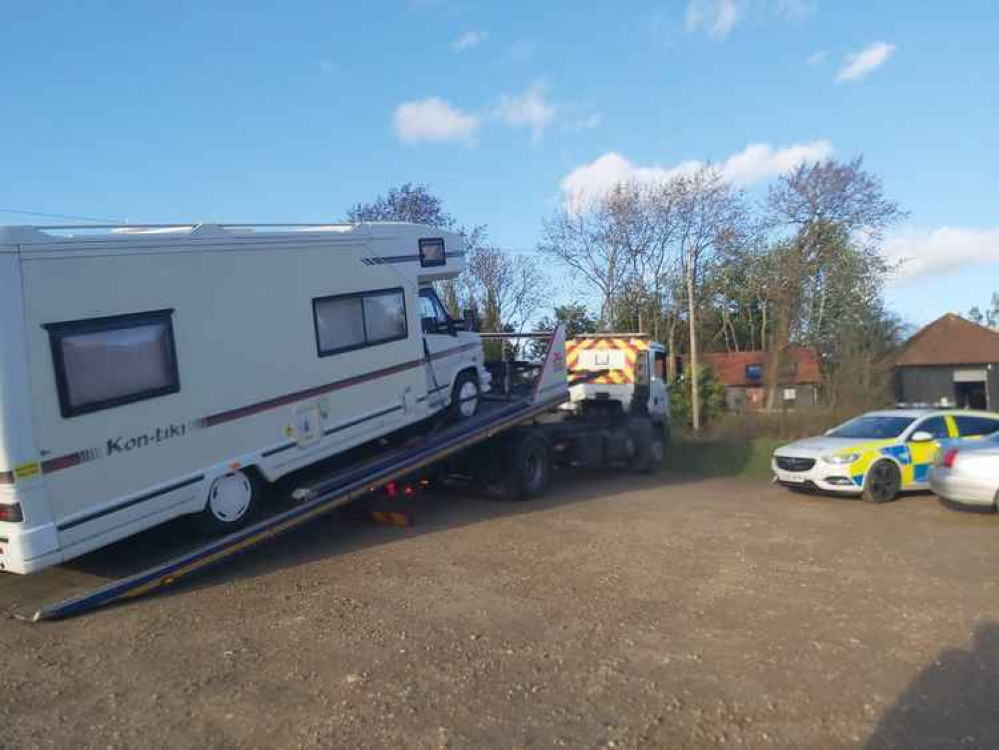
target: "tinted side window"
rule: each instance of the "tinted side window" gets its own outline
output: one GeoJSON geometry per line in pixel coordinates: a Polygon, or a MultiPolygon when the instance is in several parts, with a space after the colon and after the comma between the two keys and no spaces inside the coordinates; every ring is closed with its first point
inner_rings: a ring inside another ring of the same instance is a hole
{"type": "Polygon", "coordinates": [[[156,397],[179,391],[179,380],[175,353],[171,310],[50,324],[45,327],[49,332],[62,417],[71,417],[156,397]]]}
{"type": "Polygon", "coordinates": [[[999,430],[999,420],[984,417],[968,416],[955,416],[954,418],[958,428],[959,433],[962,437],[991,435],[999,430]]]}
{"type": "Polygon", "coordinates": [[[927,419],[917,425],[913,433],[923,431],[931,433],[935,439],[945,439],[949,438],[949,434],[946,423],[943,417],[938,416],[927,419]]]}

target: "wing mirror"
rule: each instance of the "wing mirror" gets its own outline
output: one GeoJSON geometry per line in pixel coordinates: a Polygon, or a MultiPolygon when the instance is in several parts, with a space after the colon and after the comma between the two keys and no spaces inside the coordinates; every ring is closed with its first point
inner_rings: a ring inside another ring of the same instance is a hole
{"type": "Polygon", "coordinates": [[[933,442],[935,438],[933,434],[927,431],[919,430],[914,432],[910,438],[910,442],[917,443],[933,442]]]}
{"type": "Polygon", "coordinates": [[[479,321],[476,311],[472,308],[467,308],[463,310],[463,324],[464,322],[463,330],[470,332],[479,332],[479,321]]]}

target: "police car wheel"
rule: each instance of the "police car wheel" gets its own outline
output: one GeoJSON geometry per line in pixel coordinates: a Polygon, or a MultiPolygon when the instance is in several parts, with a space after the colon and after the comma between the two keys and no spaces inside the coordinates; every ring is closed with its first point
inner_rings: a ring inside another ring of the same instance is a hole
{"type": "Polygon", "coordinates": [[[882,460],[871,466],[867,473],[861,497],[867,502],[880,503],[890,502],[896,498],[901,488],[901,477],[898,467],[892,461],[882,460]]]}

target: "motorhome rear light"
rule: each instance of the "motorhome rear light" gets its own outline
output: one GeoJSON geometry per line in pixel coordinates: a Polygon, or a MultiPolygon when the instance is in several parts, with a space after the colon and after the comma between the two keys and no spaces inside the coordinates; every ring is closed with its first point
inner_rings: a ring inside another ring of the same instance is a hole
{"type": "Polygon", "coordinates": [[[5,522],[23,522],[23,514],[19,504],[15,504],[13,505],[0,505],[0,521],[5,522]]]}
{"type": "Polygon", "coordinates": [[[958,454],[958,449],[952,448],[947,450],[943,458],[942,465],[947,468],[953,468],[958,454]]]}
{"type": "Polygon", "coordinates": [[[384,487],[384,491],[387,496],[391,498],[395,498],[398,494],[398,490],[397,486],[395,482],[388,482],[384,487]]]}

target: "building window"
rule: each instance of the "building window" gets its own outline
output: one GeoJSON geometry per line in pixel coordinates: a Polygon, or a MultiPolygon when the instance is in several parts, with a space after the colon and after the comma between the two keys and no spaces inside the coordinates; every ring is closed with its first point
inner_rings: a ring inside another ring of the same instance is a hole
{"type": "Polygon", "coordinates": [[[172,310],[157,311],[51,324],[45,325],[50,337],[61,415],[68,418],[174,393],[180,390],[172,323],[172,310]]]}
{"type": "Polygon", "coordinates": [[[421,266],[426,267],[440,266],[446,264],[445,244],[443,238],[419,239],[419,253],[421,266]]]}
{"type": "Polygon", "coordinates": [[[408,334],[404,293],[401,288],[313,299],[313,306],[318,356],[323,357],[368,346],[391,342],[407,338],[408,334]]]}

